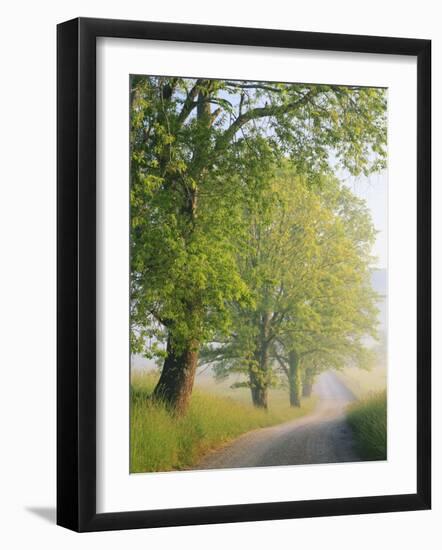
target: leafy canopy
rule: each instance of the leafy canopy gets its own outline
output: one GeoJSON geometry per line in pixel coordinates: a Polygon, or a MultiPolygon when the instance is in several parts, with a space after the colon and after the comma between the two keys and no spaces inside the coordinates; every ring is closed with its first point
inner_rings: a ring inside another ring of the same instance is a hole
{"type": "MultiPolygon", "coordinates": [[[[257,299],[252,273],[243,273],[240,250],[249,234],[249,224],[244,214],[268,198],[269,184],[281,163],[290,162],[295,173],[303,174],[308,185],[319,185],[325,174],[331,174],[339,165],[353,174],[368,174],[385,166],[386,153],[386,98],[383,90],[337,86],[132,76],[130,89],[131,111],[130,141],[131,145],[131,341],[133,352],[162,355],[160,343],[172,333],[176,347],[191,340],[201,343],[210,341],[218,334],[229,334],[233,321],[232,311],[257,299]]],[[[302,315],[302,306],[298,304],[298,314],[302,315]]]]}

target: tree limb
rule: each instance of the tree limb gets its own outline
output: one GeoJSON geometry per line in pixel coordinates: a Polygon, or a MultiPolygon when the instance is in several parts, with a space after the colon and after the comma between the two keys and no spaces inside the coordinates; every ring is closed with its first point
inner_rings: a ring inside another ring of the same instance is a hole
{"type": "Polygon", "coordinates": [[[183,105],[182,109],[178,117],[178,121],[179,125],[182,125],[195,107],[197,103],[194,101],[198,93],[202,80],[198,79],[192,88],[188,93],[183,105]]]}
{"type": "Polygon", "coordinates": [[[273,106],[269,105],[264,107],[257,107],[250,109],[238,116],[232,124],[219,137],[215,146],[215,152],[222,150],[233,137],[239,129],[252,120],[255,120],[261,118],[281,115],[295,110],[307,102],[313,92],[310,90],[300,98],[295,101],[281,105],[273,106]]]}
{"type": "Polygon", "coordinates": [[[268,85],[258,84],[240,84],[236,82],[227,81],[225,84],[236,88],[245,89],[260,89],[277,93],[281,93],[282,91],[280,88],[272,87],[268,85]]]}

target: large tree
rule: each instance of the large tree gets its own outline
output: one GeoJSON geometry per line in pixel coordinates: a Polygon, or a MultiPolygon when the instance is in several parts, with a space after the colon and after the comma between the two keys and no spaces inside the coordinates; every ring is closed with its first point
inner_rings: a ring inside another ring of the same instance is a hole
{"type": "Polygon", "coordinates": [[[301,312],[300,304],[315,294],[317,271],[315,264],[317,253],[318,228],[320,224],[321,210],[317,196],[310,190],[304,180],[285,167],[279,170],[257,201],[250,204],[244,215],[249,229],[237,261],[241,277],[248,287],[251,300],[246,304],[234,304],[232,313],[233,331],[225,336],[223,343],[219,342],[204,349],[202,361],[215,364],[218,376],[233,369],[247,374],[247,386],[250,387],[253,404],[258,407],[268,408],[268,388],[273,384],[272,353],[276,340],[281,336],[288,321],[288,316],[296,313],[304,318],[309,315],[308,311],[301,312]]]}
{"type": "Polygon", "coordinates": [[[349,364],[367,368],[372,358],[372,353],[367,347],[368,338],[377,339],[378,315],[377,303],[379,296],[371,286],[371,275],[375,258],[370,254],[376,234],[365,202],[353,195],[347,187],[338,184],[336,180],[330,180],[328,184],[316,192],[323,207],[331,214],[326,224],[318,220],[318,240],[316,244],[320,249],[316,262],[315,291],[313,295],[305,295],[303,303],[309,312],[308,321],[288,311],[287,321],[274,347],[274,355],[288,380],[291,406],[300,406],[303,379],[311,387],[313,374],[328,368],[341,368],[349,364]]]}
{"type": "Polygon", "coordinates": [[[300,406],[303,365],[311,364],[311,357],[315,358],[317,366],[327,358],[329,366],[343,366],[351,360],[363,366],[367,353],[365,342],[367,335],[375,336],[377,312],[375,305],[377,297],[370,285],[371,248],[374,236],[374,231],[365,205],[335,179],[328,178],[319,189],[309,188],[304,180],[286,169],[279,172],[263,201],[256,205],[256,212],[248,212],[249,228],[249,240],[241,267],[242,278],[252,293],[252,303],[235,308],[234,330],[229,336],[204,350],[202,360],[215,364],[215,372],[221,376],[233,371],[243,372],[248,378],[242,384],[250,387],[253,404],[266,408],[268,389],[275,379],[275,370],[281,370],[287,377],[291,406],[300,406]]]}
{"type": "Polygon", "coordinates": [[[240,275],[237,265],[237,245],[243,233],[243,213],[248,201],[256,199],[265,187],[269,170],[282,158],[289,158],[297,171],[308,176],[309,183],[316,183],[321,175],[341,166],[353,174],[370,173],[383,167],[385,160],[386,131],[385,127],[386,99],[383,90],[332,86],[134,76],[131,80],[131,321],[132,350],[165,355],[161,375],[154,394],[179,412],[186,410],[191,392],[200,348],[216,334],[229,331],[231,304],[248,300],[249,290],[240,275]],[[149,341],[157,345],[149,351],[149,341]]]}

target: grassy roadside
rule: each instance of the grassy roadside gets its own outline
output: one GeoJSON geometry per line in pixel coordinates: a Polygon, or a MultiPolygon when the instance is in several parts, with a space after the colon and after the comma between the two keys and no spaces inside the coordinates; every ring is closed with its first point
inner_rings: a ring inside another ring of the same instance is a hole
{"type": "Polygon", "coordinates": [[[350,389],[358,400],[349,406],[347,412],[347,419],[352,428],[359,453],[364,460],[385,460],[387,453],[387,397],[386,393],[387,373],[385,366],[381,365],[366,371],[353,367],[345,368],[341,371],[337,371],[336,374],[346,386],[350,389]]]}
{"type": "Polygon", "coordinates": [[[384,390],[370,395],[350,405],[347,412],[347,418],[354,434],[358,450],[362,458],[366,460],[385,460],[387,456],[387,412],[386,391],[384,390]]]}
{"type": "Polygon", "coordinates": [[[198,388],[194,390],[189,411],[184,418],[175,418],[162,405],[150,403],[149,398],[155,383],[155,376],[151,373],[134,373],[132,377],[131,390],[131,472],[145,472],[179,470],[184,469],[196,463],[206,451],[223,444],[248,431],[277,424],[305,415],[314,409],[315,398],[306,399],[300,409],[294,409],[289,406],[286,392],[275,390],[270,391],[270,403],[268,412],[256,409],[245,401],[243,391],[238,389],[238,399],[198,388]]]}

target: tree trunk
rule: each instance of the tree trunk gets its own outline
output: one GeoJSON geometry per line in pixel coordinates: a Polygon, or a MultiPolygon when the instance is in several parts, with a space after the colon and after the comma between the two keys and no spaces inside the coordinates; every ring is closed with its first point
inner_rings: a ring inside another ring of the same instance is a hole
{"type": "Polygon", "coordinates": [[[267,410],[268,408],[268,395],[267,388],[260,385],[259,386],[251,387],[252,400],[254,407],[261,408],[267,410]]]}
{"type": "Polygon", "coordinates": [[[193,340],[188,342],[179,350],[175,350],[173,344],[171,336],[169,336],[167,344],[167,354],[159,380],[153,392],[153,398],[162,402],[179,415],[185,414],[188,408],[193,387],[197,364],[199,347],[197,342],[193,340]]]}
{"type": "Polygon", "coordinates": [[[303,397],[309,397],[311,396],[314,380],[314,373],[312,368],[306,368],[303,374],[303,376],[302,393],[303,397]]]}
{"type": "Polygon", "coordinates": [[[258,408],[267,409],[268,407],[268,391],[267,384],[263,381],[262,377],[264,374],[259,368],[257,373],[251,369],[249,373],[249,377],[252,400],[253,405],[258,408]]]}
{"type": "Polygon", "coordinates": [[[255,353],[254,361],[249,371],[249,378],[252,400],[253,405],[258,408],[268,409],[268,371],[267,373],[268,365],[268,346],[261,343],[255,353]]]}
{"type": "Polygon", "coordinates": [[[256,348],[254,356],[254,362],[249,371],[249,379],[253,405],[259,408],[268,409],[269,363],[269,330],[270,314],[266,312],[262,316],[260,320],[260,333],[256,343],[256,348]]]}
{"type": "Polygon", "coordinates": [[[290,405],[293,407],[301,407],[301,389],[302,385],[301,374],[301,369],[298,354],[294,351],[289,351],[289,383],[290,405]]]}

